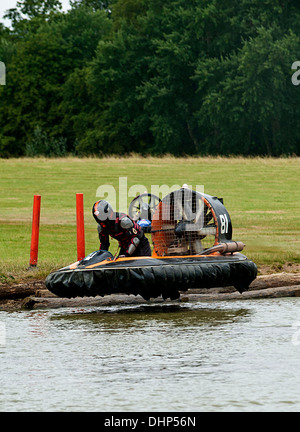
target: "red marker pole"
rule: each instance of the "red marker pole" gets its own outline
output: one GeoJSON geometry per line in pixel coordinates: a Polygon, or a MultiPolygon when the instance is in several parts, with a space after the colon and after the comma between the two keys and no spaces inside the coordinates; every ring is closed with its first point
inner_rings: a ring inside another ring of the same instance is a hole
{"type": "Polygon", "coordinates": [[[84,221],[84,215],[83,198],[83,194],[81,193],[77,193],[76,196],[76,212],[77,234],[77,259],[78,261],[82,260],[85,256],[85,242],[84,221]]]}
{"type": "Polygon", "coordinates": [[[38,256],[39,234],[40,217],[41,197],[40,195],[39,195],[34,195],[33,206],[32,227],[31,245],[30,254],[30,266],[37,266],[38,256]]]}

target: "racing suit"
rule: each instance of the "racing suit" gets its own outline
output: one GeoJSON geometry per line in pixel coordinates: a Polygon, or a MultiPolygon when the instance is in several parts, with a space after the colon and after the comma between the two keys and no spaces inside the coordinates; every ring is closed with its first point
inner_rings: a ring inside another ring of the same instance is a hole
{"type": "Polygon", "coordinates": [[[149,242],[140,226],[132,220],[129,216],[124,213],[120,213],[116,212],[114,220],[108,220],[98,223],[98,231],[100,243],[100,250],[108,250],[110,245],[109,236],[115,239],[119,242],[120,249],[119,256],[151,256],[151,250],[149,242]]]}

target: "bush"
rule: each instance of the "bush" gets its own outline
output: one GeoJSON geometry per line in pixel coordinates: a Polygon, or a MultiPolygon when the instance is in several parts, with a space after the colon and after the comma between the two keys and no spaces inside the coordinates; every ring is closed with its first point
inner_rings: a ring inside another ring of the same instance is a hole
{"type": "Polygon", "coordinates": [[[68,141],[63,137],[49,137],[49,135],[38,126],[34,130],[33,138],[26,144],[26,156],[31,157],[41,156],[52,157],[62,157],[66,155],[67,151],[66,141],[68,141]]]}

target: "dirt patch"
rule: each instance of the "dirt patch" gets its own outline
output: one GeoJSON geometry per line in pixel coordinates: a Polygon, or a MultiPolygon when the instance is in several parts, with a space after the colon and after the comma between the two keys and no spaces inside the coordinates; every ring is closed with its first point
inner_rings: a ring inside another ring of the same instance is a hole
{"type": "Polygon", "coordinates": [[[258,269],[258,274],[261,275],[268,275],[276,273],[300,273],[300,263],[289,263],[285,264],[279,264],[260,266],[258,269]]]}

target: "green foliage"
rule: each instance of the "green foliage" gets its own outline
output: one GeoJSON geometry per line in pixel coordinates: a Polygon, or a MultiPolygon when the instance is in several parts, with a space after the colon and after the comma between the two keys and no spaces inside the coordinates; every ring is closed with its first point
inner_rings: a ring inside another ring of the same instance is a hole
{"type": "Polygon", "coordinates": [[[18,0],[15,8],[12,8],[6,11],[4,17],[11,20],[14,31],[12,32],[16,35],[18,34],[22,37],[24,34],[35,30],[47,19],[60,11],[62,7],[60,0],[18,0]]]}
{"type": "Polygon", "coordinates": [[[39,127],[36,127],[32,139],[26,145],[26,156],[31,157],[40,156],[40,155],[48,157],[61,157],[66,155],[67,148],[66,147],[66,139],[62,137],[54,138],[56,137],[49,137],[48,134],[39,127]]]}
{"type": "Polygon", "coordinates": [[[15,52],[7,66],[7,85],[1,90],[0,123],[1,127],[0,142],[0,156],[15,155],[21,155],[25,153],[26,143],[32,139],[37,124],[51,137],[61,136],[67,140],[68,151],[73,151],[75,139],[73,131],[69,127],[71,120],[63,109],[63,96],[65,89],[65,84],[74,71],[81,68],[92,59],[99,40],[110,30],[110,23],[104,12],[98,11],[94,12],[89,9],[84,7],[71,10],[68,14],[58,14],[51,20],[45,22],[36,30],[27,34],[15,43],[15,52]],[[11,147],[12,138],[15,146],[11,147]]]}
{"type": "Polygon", "coordinates": [[[300,88],[291,84],[291,64],[300,58],[300,5],[294,1],[266,0],[181,0],[73,0],[67,14],[60,11],[60,0],[18,0],[16,8],[8,12],[13,25],[11,30],[0,26],[0,61],[5,61],[7,68],[7,85],[0,89],[0,156],[21,155],[26,153],[26,144],[34,139],[36,127],[40,127],[49,139],[63,136],[67,151],[82,154],[126,154],[132,152],[144,154],[206,154],[279,155],[300,154],[300,128],[298,119],[300,114],[300,88]]]}

